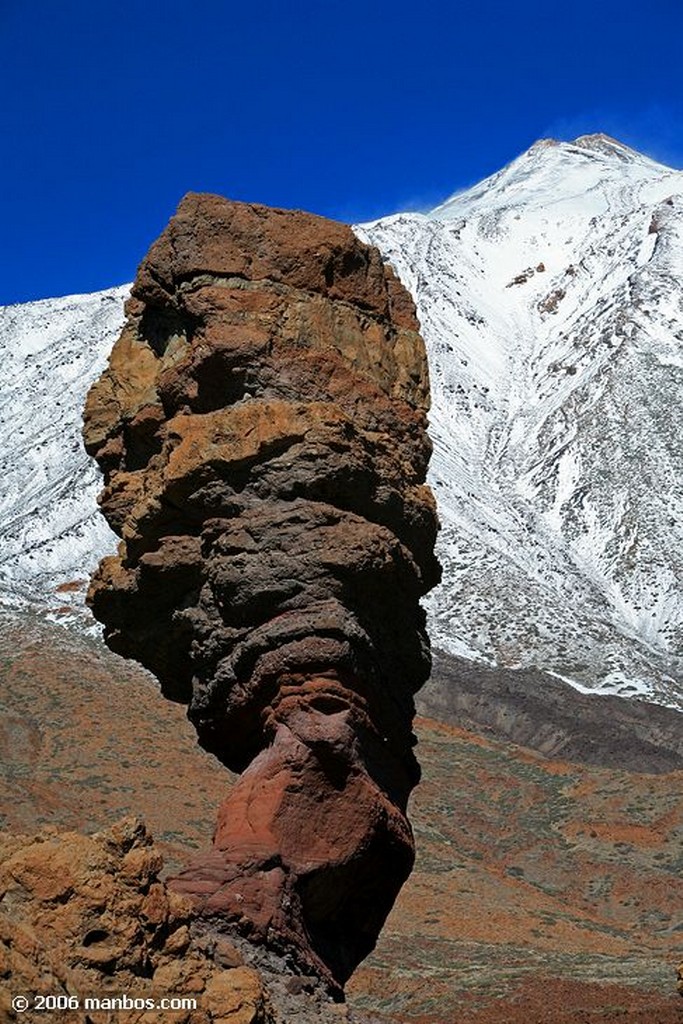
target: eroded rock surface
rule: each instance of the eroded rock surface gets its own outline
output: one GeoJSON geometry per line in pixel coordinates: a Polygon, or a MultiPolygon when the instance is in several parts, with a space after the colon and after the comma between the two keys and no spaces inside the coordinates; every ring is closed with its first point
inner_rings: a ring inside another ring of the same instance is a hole
{"type": "Polygon", "coordinates": [[[160,1024],[171,1016],[180,1024],[207,1024],[224,1021],[233,1024],[272,1024],[275,1020],[259,971],[246,964],[237,948],[191,935],[193,912],[190,900],[168,889],[157,877],[163,861],[140,819],[127,818],[98,835],[46,832],[38,836],[0,835],[0,1010],[5,1021],[34,1015],[13,1009],[12,998],[25,996],[37,1015],[49,1020],[65,1018],[81,1022],[113,1022],[124,1018],[131,1023],[160,1024]],[[101,1008],[87,1009],[85,999],[101,999],[101,1008]]]}
{"type": "Polygon", "coordinates": [[[171,1018],[177,1024],[328,1024],[372,1024],[370,1019],[332,1002],[317,977],[294,977],[283,959],[236,936],[227,937],[198,916],[191,900],[168,887],[159,877],[163,858],[141,819],[129,816],[94,836],[48,829],[33,835],[0,833],[0,1022],[28,1019],[67,1020],[85,1024],[163,1024],[171,1018]]]}
{"type": "Polygon", "coordinates": [[[105,373],[89,393],[84,439],[106,475],[101,508],[122,539],[118,555],[102,561],[88,596],[110,647],[154,671],[167,697],[187,703],[201,744],[242,776],[220,809],[212,851],[177,878],[174,885],[198,901],[203,914],[237,926],[242,933],[290,955],[338,989],[371,948],[413,861],[413,839],[405,813],[408,796],[418,777],[412,737],[413,696],[429,673],[429,648],[419,598],[439,580],[433,549],[437,525],[434,500],[424,481],[431,448],[426,431],[429,374],[411,299],[374,248],[364,246],[347,227],[310,215],[229,202],[216,196],[189,195],[141,265],[127,309],[128,319],[105,373]]]}

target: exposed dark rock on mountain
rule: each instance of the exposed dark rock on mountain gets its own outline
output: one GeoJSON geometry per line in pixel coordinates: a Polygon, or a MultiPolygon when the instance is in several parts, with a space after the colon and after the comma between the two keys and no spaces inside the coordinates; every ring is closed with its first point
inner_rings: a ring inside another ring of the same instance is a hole
{"type": "Polygon", "coordinates": [[[177,878],[175,885],[195,898],[205,915],[234,923],[243,934],[288,952],[338,989],[370,950],[413,861],[413,839],[404,809],[419,772],[412,750],[413,695],[430,673],[428,643],[418,599],[438,581],[440,571],[433,553],[437,524],[433,497],[424,482],[431,447],[425,430],[429,388],[426,359],[411,299],[378,255],[342,225],[304,214],[233,203],[214,196],[189,195],[141,265],[127,309],[128,319],[106,371],[88,395],[84,440],[106,475],[101,510],[122,539],[118,555],[101,562],[88,596],[111,648],[154,671],[167,697],[187,703],[201,744],[242,776],[220,810],[212,852],[177,878]]]}
{"type": "Polygon", "coordinates": [[[680,712],[647,702],[627,701],[611,695],[583,694],[551,674],[535,669],[499,669],[475,664],[440,651],[435,651],[431,678],[420,693],[417,703],[419,713],[495,738],[530,748],[549,758],[644,773],[665,773],[683,770],[683,737],[680,712]]]}

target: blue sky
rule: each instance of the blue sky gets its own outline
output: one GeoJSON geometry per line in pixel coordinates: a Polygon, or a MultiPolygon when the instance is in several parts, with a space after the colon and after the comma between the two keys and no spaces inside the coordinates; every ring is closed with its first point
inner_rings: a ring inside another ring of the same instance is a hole
{"type": "Polygon", "coordinates": [[[563,6],[536,0],[514,4],[484,0],[401,2],[298,0],[238,4],[207,0],[195,5],[175,0],[66,0],[30,5],[21,0],[0,0],[0,198],[4,256],[0,303],[99,289],[131,279],[140,260],[187,190],[208,190],[239,199],[304,209],[351,222],[405,209],[433,206],[453,192],[500,168],[539,137],[569,138],[602,129],[674,166],[683,166],[683,5],[680,1],[576,0],[563,6]]]}

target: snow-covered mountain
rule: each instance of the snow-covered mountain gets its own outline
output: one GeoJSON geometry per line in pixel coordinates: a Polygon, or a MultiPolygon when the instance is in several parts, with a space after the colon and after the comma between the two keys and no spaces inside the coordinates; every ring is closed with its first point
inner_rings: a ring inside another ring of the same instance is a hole
{"type": "Polygon", "coordinates": [[[85,580],[102,555],[115,547],[117,541],[99,512],[95,499],[101,486],[98,471],[84,451],[81,436],[81,415],[89,385],[103,371],[109,351],[124,322],[123,307],[129,285],[99,293],[0,307],[0,563],[0,602],[26,601],[56,611],[82,599],[82,588],[57,590],[62,585],[85,580]]]}
{"type": "Polygon", "coordinates": [[[358,229],[361,236],[377,245],[414,295],[430,355],[433,396],[431,428],[435,449],[431,472],[443,523],[440,548],[445,582],[429,599],[433,642],[446,650],[510,667],[538,665],[583,686],[682,705],[683,529],[683,173],[668,169],[600,134],[569,143],[541,141],[499,173],[428,213],[393,216],[358,229]]]}
{"type": "MultiPolygon", "coordinates": [[[[662,166],[603,136],[590,136],[571,143],[539,142],[504,170],[427,214],[403,214],[360,226],[357,233],[378,246],[414,294],[430,355],[433,393],[432,432],[435,449],[431,475],[441,510],[444,582],[429,600],[433,641],[445,650],[494,665],[543,667],[583,688],[638,695],[683,708],[681,553],[681,374],[683,366],[683,174],[662,166]]],[[[96,476],[80,446],[80,414],[88,384],[100,370],[122,322],[123,289],[0,309],[0,455],[4,485],[0,502],[0,590],[8,600],[19,596],[56,608],[65,604],[64,582],[84,578],[99,556],[116,543],[95,508],[96,476]]]]}

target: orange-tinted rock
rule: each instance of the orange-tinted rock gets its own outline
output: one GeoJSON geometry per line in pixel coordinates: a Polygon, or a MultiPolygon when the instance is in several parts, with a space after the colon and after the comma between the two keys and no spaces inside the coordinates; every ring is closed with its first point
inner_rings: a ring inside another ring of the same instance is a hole
{"type": "Polygon", "coordinates": [[[12,1008],[12,997],[25,995],[30,1001],[44,1000],[41,1016],[51,1020],[68,1013],[70,1020],[113,1022],[123,1017],[132,1024],[162,1024],[170,1012],[160,1006],[162,1000],[176,1000],[173,1019],[184,1024],[206,1024],[228,1020],[237,1024],[268,1024],[274,1020],[261,977],[254,968],[238,965],[225,967],[198,942],[192,942],[189,928],[193,915],[191,903],[158,881],[157,873],[163,863],[141,821],[129,818],[94,836],[52,832],[33,837],[0,835],[0,1014],[3,1020],[21,1020],[26,1015],[12,1008]],[[86,1012],[85,998],[100,999],[103,1009],[86,1012]]]}
{"type": "Polygon", "coordinates": [[[101,508],[123,541],[118,554],[103,561],[90,587],[89,600],[112,649],[141,661],[157,675],[167,696],[187,703],[202,745],[243,776],[220,810],[212,854],[183,873],[175,885],[194,896],[206,915],[220,915],[255,940],[288,952],[338,986],[370,950],[413,860],[413,843],[404,808],[419,771],[412,750],[413,695],[429,675],[429,650],[419,598],[439,580],[433,550],[437,524],[433,497],[424,482],[431,447],[426,432],[428,389],[426,356],[410,298],[375,249],[364,246],[347,227],[311,215],[229,202],[214,196],[189,195],[143,262],[128,305],[128,320],[102,378],[92,387],[86,408],[84,439],[106,475],[101,508]]]}

